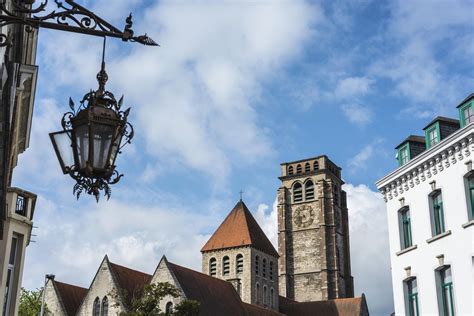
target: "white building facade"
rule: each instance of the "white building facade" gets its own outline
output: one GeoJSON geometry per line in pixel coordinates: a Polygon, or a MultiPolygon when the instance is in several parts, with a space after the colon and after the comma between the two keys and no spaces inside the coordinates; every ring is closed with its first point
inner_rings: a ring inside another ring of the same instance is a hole
{"type": "Polygon", "coordinates": [[[473,315],[474,287],[474,140],[474,95],[471,95],[460,104],[460,121],[438,117],[425,128],[424,150],[412,150],[423,144],[423,138],[411,136],[397,148],[400,167],[376,183],[378,188],[384,194],[388,216],[391,264],[395,311],[395,315],[464,315],[473,315]],[[453,129],[457,121],[458,127],[453,129]]]}

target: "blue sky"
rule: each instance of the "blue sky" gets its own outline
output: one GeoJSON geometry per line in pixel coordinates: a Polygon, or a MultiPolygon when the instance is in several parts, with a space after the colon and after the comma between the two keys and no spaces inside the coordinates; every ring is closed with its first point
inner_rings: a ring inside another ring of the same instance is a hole
{"type": "Polygon", "coordinates": [[[95,76],[100,65],[102,39],[41,29],[37,62],[40,67],[30,150],[22,155],[14,175],[14,185],[39,194],[35,217],[37,240],[28,250],[23,284],[29,288],[40,287],[44,273],[55,273],[60,280],[87,287],[106,252],[112,261],[151,273],[163,253],[176,263],[200,270],[200,248],[234,205],[243,189],[245,201],[271,239],[276,241],[276,216],[273,206],[279,183],[280,163],[325,154],[343,168],[350,213],[352,263],[357,295],[366,293],[371,315],[386,315],[393,311],[384,202],[375,189],[374,182],[395,168],[394,147],[410,134],[417,134],[436,115],[457,116],[456,105],[472,91],[474,74],[474,1],[468,1],[266,1],[119,1],[79,1],[121,28],[125,17],[133,10],[135,33],[146,32],[162,45],[159,49],[109,39],[107,49],[108,89],[118,95],[125,94],[125,104],[132,106],[131,121],[136,129],[136,138],[118,159],[118,169],[126,175],[113,189],[111,200],[96,204],[92,197],[84,196],[77,202],[72,195],[73,180],[62,175],[46,133],[60,129],[61,113],[66,112],[69,95],[78,102],[89,89],[96,88],[95,76]]]}

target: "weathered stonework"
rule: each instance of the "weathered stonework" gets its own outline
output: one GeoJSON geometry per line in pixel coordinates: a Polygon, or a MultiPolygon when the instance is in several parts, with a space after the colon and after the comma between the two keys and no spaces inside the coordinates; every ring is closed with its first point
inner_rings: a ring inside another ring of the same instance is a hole
{"type": "Polygon", "coordinates": [[[61,304],[59,296],[54,287],[53,282],[52,280],[48,280],[45,289],[45,301],[48,311],[47,315],[54,316],[66,316],[66,312],[64,310],[62,305],[61,304]]]}
{"type": "Polygon", "coordinates": [[[101,301],[106,295],[109,301],[108,310],[109,315],[118,315],[122,312],[127,311],[122,301],[119,297],[120,291],[114,281],[107,257],[105,257],[101,264],[99,269],[78,311],[78,315],[92,315],[94,301],[98,296],[101,301]]]}
{"type": "Polygon", "coordinates": [[[278,191],[278,201],[279,253],[280,295],[302,302],[340,298],[353,297],[353,284],[350,265],[348,217],[345,192],[341,189],[343,182],[340,177],[340,169],[325,156],[282,164],[282,186],[278,191]],[[299,183],[302,187],[300,201],[295,201],[294,188],[299,183]],[[312,181],[314,193],[305,189],[312,181]]]}
{"type": "Polygon", "coordinates": [[[179,291],[180,295],[177,297],[173,297],[169,295],[165,296],[161,301],[159,306],[161,311],[166,311],[166,307],[170,302],[174,306],[178,305],[183,299],[187,299],[179,283],[176,279],[168,265],[168,262],[165,256],[163,256],[159,263],[150,284],[163,283],[167,282],[174,286],[179,291]]]}

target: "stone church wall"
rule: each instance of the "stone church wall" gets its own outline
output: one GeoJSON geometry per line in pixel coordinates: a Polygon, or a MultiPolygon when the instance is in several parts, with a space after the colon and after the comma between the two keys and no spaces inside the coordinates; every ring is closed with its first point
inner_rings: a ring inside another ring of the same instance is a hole
{"type": "Polygon", "coordinates": [[[48,311],[47,315],[52,316],[64,316],[66,315],[64,311],[60,302],[52,281],[48,279],[48,281],[45,288],[45,302],[49,312],[48,311]]]}

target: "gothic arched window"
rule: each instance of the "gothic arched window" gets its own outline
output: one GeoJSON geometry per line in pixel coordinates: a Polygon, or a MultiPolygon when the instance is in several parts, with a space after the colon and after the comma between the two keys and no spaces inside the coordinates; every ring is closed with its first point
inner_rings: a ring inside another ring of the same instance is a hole
{"type": "Polygon", "coordinates": [[[93,308],[92,315],[95,316],[100,316],[100,305],[101,305],[99,297],[96,297],[95,301],[94,299],[93,308]]]}
{"type": "Polygon", "coordinates": [[[265,286],[263,286],[263,304],[265,305],[267,301],[267,287],[265,286]]]}
{"type": "Polygon", "coordinates": [[[166,305],[165,310],[165,315],[171,315],[173,310],[173,304],[172,302],[168,302],[166,305]]]}
{"type": "Polygon", "coordinates": [[[294,184],[293,191],[293,198],[294,202],[299,202],[303,200],[302,189],[302,185],[298,182],[294,184]]]}
{"type": "Polygon", "coordinates": [[[270,261],[269,266],[270,264],[269,270],[270,280],[273,280],[273,261],[270,261]]]}
{"type": "Polygon", "coordinates": [[[259,283],[256,283],[256,295],[255,293],[256,297],[256,302],[258,305],[259,301],[260,294],[259,291],[260,293],[260,288],[259,283]]]}
{"type": "Polygon", "coordinates": [[[237,273],[242,273],[243,271],[243,265],[244,267],[243,260],[243,256],[242,254],[238,254],[236,257],[236,273],[239,274],[237,273]]]}
{"type": "Polygon", "coordinates": [[[262,268],[263,274],[262,272],[264,279],[266,276],[266,259],[264,258],[262,262],[263,270],[262,268]]]}
{"type": "Polygon", "coordinates": [[[305,198],[306,200],[310,200],[314,199],[314,185],[312,181],[310,180],[305,183],[305,198]]]}
{"type": "Polygon", "coordinates": [[[302,168],[301,164],[298,164],[296,169],[296,173],[299,174],[303,173],[302,172],[302,168]]]}
{"type": "Polygon", "coordinates": [[[108,316],[108,300],[107,296],[105,296],[102,301],[101,315],[104,316],[108,316]]]}
{"type": "Polygon", "coordinates": [[[211,258],[209,264],[209,274],[212,276],[216,275],[217,271],[217,263],[216,258],[211,258]]]}
{"type": "Polygon", "coordinates": [[[293,175],[294,171],[294,170],[293,166],[289,166],[288,169],[288,173],[289,175],[293,175]]]}
{"type": "Polygon", "coordinates": [[[230,272],[230,261],[228,256],[225,256],[223,259],[223,275],[228,275],[230,272]]]}
{"type": "Polygon", "coordinates": [[[305,173],[309,173],[311,170],[311,168],[309,163],[308,161],[305,165],[305,173]]]}
{"type": "Polygon", "coordinates": [[[315,161],[313,165],[313,171],[315,171],[319,170],[319,162],[317,161],[315,161]]]}
{"type": "Polygon", "coordinates": [[[259,275],[259,258],[258,254],[255,258],[255,274],[258,275],[259,275]]]}
{"type": "Polygon", "coordinates": [[[270,293],[270,307],[273,308],[274,308],[274,290],[275,289],[271,288],[270,293]]]}

